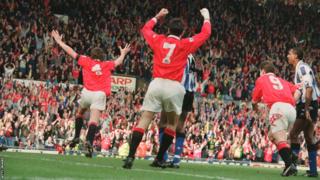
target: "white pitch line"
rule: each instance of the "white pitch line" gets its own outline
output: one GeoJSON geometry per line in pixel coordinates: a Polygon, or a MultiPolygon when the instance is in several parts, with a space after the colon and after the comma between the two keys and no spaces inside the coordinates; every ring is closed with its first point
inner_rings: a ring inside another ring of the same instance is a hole
{"type": "Polygon", "coordinates": [[[29,178],[23,177],[23,178],[18,176],[17,176],[10,177],[10,180],[19,180],[23,179],[26,180],[24,179],[29,180],[79,180],[79,178],[66,177],[56,178],[40,177],[34,177],[30,178],[29,176],[29,178]]]}
{"type": "MultiPolygon", "coordinates": [[[[151,173],[168,174],[175,175],[192,177],[208,179],[225,180],[236,180],[238,179],[224,177],[220,176],[213,176],[196,174],[192,174],[177,172],[161,170],[158,171],[154,170],[141,169],[137,168],[133,168],[133,169],[127,171],[132,171],[147,172],[151,173]]],[[[3,155],[3,157],[7,157],[20,159],[39,160],[47,161],[52,162],[58,162],[62,164],[66,164],[82,166],[94,167],[107,168],[121,170],[125,170],[122,168],[116,167],[108,165],[103,165],[91,163],[77,162],[69,162],[56,160],[45,158],[38,158],[22,157],[18,157],[3,155]]],[[[72,177],[71,179],[69,178],[66,179],[62,178],[58,179],[61,180],[72,180],[72,177]]],[[[54,178],[52,179],[56,179],[58,178],[54,178]]]]}
{"type": "Polygon", "coordinates": [[[189,174],[177,172],[169,171],[158,171],[142,169],[133,169],[131,170],[137,171],[144,172],[159,173],[168,174],[184,176],[194,177],[201,178],[209,179],[226,180],[236,180],[238,179],[229,178],[218,176],[211,176],[205,175],[193,174],[189,174]]]}

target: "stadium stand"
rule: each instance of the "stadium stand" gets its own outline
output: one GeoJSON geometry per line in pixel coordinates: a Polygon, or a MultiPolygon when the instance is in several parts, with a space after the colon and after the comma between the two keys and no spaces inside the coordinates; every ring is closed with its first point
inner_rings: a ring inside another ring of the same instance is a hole
{"type": "MultiPolygon", "coordinates": [[[[122,66],[116,69],[115,74],[132,75],[146,82],[151,81],[151,51],[142,39],[139,30],[147,18],[154,14],[155,7],[166,7],[175,9],[173,16],[182,16],[190,28],[186,34],[198,31],[201,26],[196,13],[202,2],[189,0],[175,2],[150,0],[140,1],[104,1],[100,0],[93,2],[86,0],[57,0],[53,1],[47,0],[0,1],[0,73],[3,78],[9,63],[15,66],[12,76],[22,80],[9,80],[1,79],[0,108],[0,143],[9,146],[16,146],[27,149],[42,148],[54,149],[64,153],[68,151],[68,147],[62,147],[66,140],[70,140],[73,136],[74,120],[79,92],[78,79],[81,73],[76,63],[54,44],[50,36],[50,30],[56,29],[63,33],[67,43],[84,55],[93,47],[99,46],[105,50],[107,59],[114,59],[119,53],[116,47],[130,41],[132,50],[122,66]],[[39,80],[43,83],[32,82],[24,80],[39,80]]],[[[209,8],[214,10],[212,15],[213,31],[210,41],[196,53],[198,87],[195,100],[195,110],[187,118],[187,135],[183,157],[194,159],[204,158],[249,160],[271,162],[278,162],[276,147],[267,139],[267,126],[264,122],[266,111],[258,115],[252,112],[249,101],[254,81],[258,75],[257,67],[261,61],[270,60],[277,66],[279,75],[292,81],[292,73],[287,62],[286,54],[289,47],[296,46],[304,47],[306,60],[317,73],[320,69],[320,51],[312,49],[311,39],[313,31],[320,28],[320,16],[316,9],[306,5],[293,5],[271,1],[261,5],[247,1],[225,0],[227,1],[209,1],[209,8]]],[[[139,108],[142,103],[146,87],[141,85],[134,93],[122,89],[109,98],[107,110],[103,113],[100,133],[96,135],[95,144],[96,151],[114,155],[124,155],[128,150],[127,140],[130,136],[132,127],[140,117],[139,108]]],[[[138,156],[142,157],[154,155],[159,145],[158,140],[157,117],[155,122],[151,125],[138,150],[138,156]]],[[[300,154],[301,161],[306,161],[306,147],[300,154]]],[[[320,80],[320,72],[316,76],[320,80]]],[[[163,28],[156,31],[164,32],[163,28]]]]}

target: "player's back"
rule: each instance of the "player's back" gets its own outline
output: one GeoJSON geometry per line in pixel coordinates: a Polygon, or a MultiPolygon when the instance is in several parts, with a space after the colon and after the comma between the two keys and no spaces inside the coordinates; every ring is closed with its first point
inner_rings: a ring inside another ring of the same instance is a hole
{"type": "Polygon", "coordinates": [[[164,36],[161,37],[157,43],[156,47],[154,50],[154,67],[153,71],[154,77],[166,77],[169,79],[180,81],[183,75],[183,70],[186,65],[187,61],[186,61],[190,50],[189,49],[184,42],[185,41],[184,39],[180,40],[180,38],[176,36],[170,35],[168,37],[164,36]]]}
{"type": "Polygon", "coordinates": [[[182,80],[184,68],[186,66],[188,54],[195,52],[210,36],[211,32],[211,26],[210,21],[206,20],[202,27],[201,32],[189,38],[180,39],[178,36],[172,35],[167,36],[163,35],[159,35],[152,30],[154,26],[157,21],[155,17],[147,22],[141,30],[143,36],[154,53],[153,59],[154,63],[153,70],[153,78],[161,78],[173,80],[180,82],[182,80]]]}
{"type": "MultiPolygon", "coordinates": [[[[272,73],[268,73],[264,75],[263,75],[257,79],[256,86],[256,88],[260,89],[260,90],[262,97],[263,102],[267,104],[270,108],[271,107],[273,103],[280,102],[288,103],[294,105],[295,105],[295,101],[293,97],[293,92],[295,91],[296,87],[292,84],[278,77],[277,77],[272,73]]],[[[255,97],[258,94],[254,94],[255,97]]]]}
{"type": "Polygon", "coordinates": [[[114,68],[115,66],[113,61],[98,61],[86,56],[80,56],[78,62],[81,67],[82,65],[83,71],[84,87],[88,89],[88,90],[97,91],[102,91],[106,93],[106,95],[110,95],[111,83],[111,72],[114,68]]]}

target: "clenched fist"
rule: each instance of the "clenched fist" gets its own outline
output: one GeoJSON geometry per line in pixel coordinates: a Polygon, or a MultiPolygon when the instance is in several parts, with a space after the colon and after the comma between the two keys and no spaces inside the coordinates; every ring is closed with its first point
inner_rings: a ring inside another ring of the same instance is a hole
{"type": "Polygon", "coordinates": [[[200,10],[201,15],[203,16],[205,20],[210,20],[210,16],[209,12],[207,8],[204,8],[200,10]]]}
{"type": "Polygon", "coordinates": [[[169,13],[168,9],[164,8],[162,8],[158,14],[156,16],[157,20],[158,19],[165,16],[169,13]]]}

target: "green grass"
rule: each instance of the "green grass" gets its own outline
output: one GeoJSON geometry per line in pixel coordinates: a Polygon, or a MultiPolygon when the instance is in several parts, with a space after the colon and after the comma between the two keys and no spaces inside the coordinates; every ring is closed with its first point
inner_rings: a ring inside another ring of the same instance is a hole
{"type": "MultiPolygon", "coordinates": [[[[180,179],[185,180],[207,179],[228,180],[244,179],[249,180],[262,180],[267,179],[271,180],[278,179],[287,179],[279,175],[282,170],[278,169],[257,168],[226,165],[192,164],[182,163],[180,169],[156,169],[148,166],[152,161],[140,160],[136,160],[132,169],[130,170],[122,169],[123,160],[112,158],[98,158],[88,159],[84,157],[76,156],[49,155],[45,154],[18,153],[10,152],[1,152],[0,156],[4,158],[5,168],[5,179],[56,179],[62,180],[85,179],[92,179],[96,180],[101,179],[120,179],[141,180],[145,179],[178,180],[180,179]]],[[[297,179],[306,179],[300,174],[295,177],[290,177],[290,180],[297,179]]]]}

